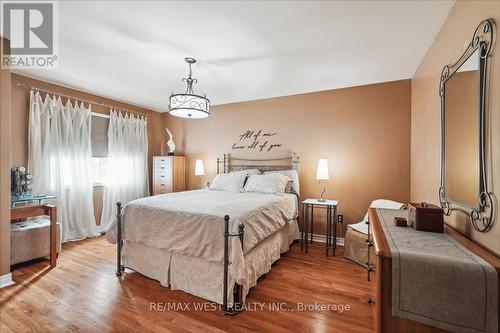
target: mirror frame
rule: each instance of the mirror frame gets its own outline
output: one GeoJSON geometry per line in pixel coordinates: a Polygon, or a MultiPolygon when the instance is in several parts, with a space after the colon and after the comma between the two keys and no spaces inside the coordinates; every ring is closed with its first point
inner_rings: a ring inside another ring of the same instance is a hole
{"type": "Polygon", "coordinates": [[[486,128],[486,87],[488,75],[488,60],[493,46],[495,30],[495,22],[491,19],[486,19],[479,24],[475,30],[470,42],[462,56],[452,65],[445,65],[441,73],[439,91],[441,102],[441,169],[439,195],[440,204],[444,211],[445,215],[449,216],[452,211],[461,211],[467,213],[471,223],[476,230],[480,232],[485,232],[491,229],[493,224],[494,212],[494,202],[488,188],[488,184],[486,172],[485,154],[486,128]],[[463,203],[457,202],[447,197],[445,186],[445,174],[446,166],[445,151],[446,147],[445,142],[445,111],[446,83],[462,65],[476,50],[478,50],[479,66],[479,101],[478,105],[479,121],[479,152],[478,156],[479,168],[479,182],[478,207],[472,207],[463,203]],[[470,212],[466,210],[470,208],[470,212]]]}

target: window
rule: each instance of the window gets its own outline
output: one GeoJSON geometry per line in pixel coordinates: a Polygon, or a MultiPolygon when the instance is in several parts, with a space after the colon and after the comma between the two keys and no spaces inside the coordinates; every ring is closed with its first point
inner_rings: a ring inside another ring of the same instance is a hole
{"type": "Polygon", "coordinates": [[[107,166],[108,158],[106,157],[92,157],[92,172],[93,182],[94,186],[98,186],[105,185],[107,173],[107,166]]]}
{"type": "Polygon", "coordinates": [[[107,134],[109,122],[109,117],[96,113],[92,113],[91,124],[91,137],[92,159],[92,173],[94,186],[100,186],[105,184],[107,176],[108,152],[108,141],[107,134]]]}

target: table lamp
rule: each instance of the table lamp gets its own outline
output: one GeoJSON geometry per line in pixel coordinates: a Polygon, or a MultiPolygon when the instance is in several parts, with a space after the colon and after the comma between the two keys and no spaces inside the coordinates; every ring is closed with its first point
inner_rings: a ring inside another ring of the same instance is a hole
{"type": "MultiPolygon", "coordinates": [[[[316,178],[319,182],[320,187],[321,185],[321,180],[327,180],[331,177],[329,177],[328,163],[327,159],[319,159],[317,169],[317,173],[316,178]]],[[[320,196],[320,199],[317,200],[320,202],[324,202],[326,201],[323,197],[324,194],[326,190],[326,189],[323,185],[323,189],[320,196]]]]}
{"type": "MultiPolygon", "coordinates": [[[[204,173],[204,169],[203,160],[199,159],[198,158],[195,162],[195,176],[202,176],[206,173],[204,173]]],[[[209,183],[207,183],[206,188],[210,187],[209,186],[209,183]]]]}
{"type": "Polygon", "coordinates": [[[203,176],[204,174],[204,168],[203,161],[201,159],[197,159],[195,163],[195,176],[203,176]]]}

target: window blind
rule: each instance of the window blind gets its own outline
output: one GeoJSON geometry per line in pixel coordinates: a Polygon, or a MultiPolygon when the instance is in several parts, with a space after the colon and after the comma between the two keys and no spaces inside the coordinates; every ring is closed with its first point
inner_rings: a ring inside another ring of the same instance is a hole
{"type": "Polygon", "coordinates": [[[91,137],[92,157],[108,157],[108,139],[107,134],[109,123],[109,119],[107,118],[91,115],[91,137]]]}

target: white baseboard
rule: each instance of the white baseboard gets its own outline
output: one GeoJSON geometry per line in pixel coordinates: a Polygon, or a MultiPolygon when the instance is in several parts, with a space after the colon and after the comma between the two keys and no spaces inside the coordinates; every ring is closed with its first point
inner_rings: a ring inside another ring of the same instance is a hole
{"type": "Polygon", "coordinates": [[[10,273],[0,276],[0,289],[14,284],[16,283],[12,280],[12,275],[13,274],[10,273]]]}
{"type": "MultiPolygon", "coordinates": [[[[325,243],[326,241],[326,237],[325,235],[317,234],[313,234],[313,241],[316,242],[325,243]]],[[[340,237],[337,237],[337,245],[342,246],[344,246],[344,238],[340,237]]]]}

